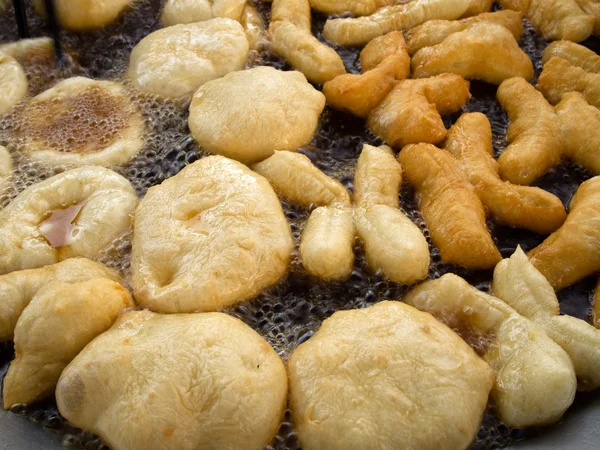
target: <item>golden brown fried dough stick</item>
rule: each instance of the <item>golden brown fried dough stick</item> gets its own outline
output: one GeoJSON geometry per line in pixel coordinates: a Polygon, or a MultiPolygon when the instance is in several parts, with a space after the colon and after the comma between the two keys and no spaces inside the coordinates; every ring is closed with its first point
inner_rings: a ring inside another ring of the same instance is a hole
{"type": "Polygon", "coordinates": [[[368,116],[367,124],[370,130],[392,146],[401,147],[407,144],[423,142],[432,143],[440,143],[445,137],[447,131],[443,123],[441,116],[457,111],[470,99],[469,82],[455,74],[444,74],[426,79],[400,81],[368,116]]]}
{"type": "Polygon", "coordinates": [[[594,22],[594,26],[592,34],[596,36],[600,36],[600,0],[576,0],[584,12],[594,17],[595,21],[594,22]]]}
{"type": "Polygon", "coordinates": [[[419,206],[429,230],[433,244],[439,249],[442,261],[471,269],[485,269],[493,267],[502,259],[487,229],[484,208],[474,189],[462,172],[458,162],[447,152],[428,144],[413,144],[405,147],[399,154],[399,160],[404,169],[407,181],[416,189],[419,200],[419,206]]]}
{"type": "Polygon", "coordinates": [[[371,269],[375,271],[381,270],[386,277],[393,281],[404,284],[411,284],[426,278],[428,273],[430,258],[428,244],[420,229],[399,209],[399,192],[402,181],[402,167],[396,160],[391,148],[387,146],[375,147],[365,144],[357,163],[355,176],[354,217],[358,234],[364,245],[367,261],[371,269]]]}
{"type": "Polygon", "coordinates": [[[377,37],[393,31],[407,30],[430,20],[438,19],[447,20],[457,19],[465,13],[471,4],[471,0],[415,0],[405,5],[398,5],[381,8],[371,15],[357,18],[328,19],[323,29],[323,36],[328,40],[338,45],[353,46],[362,45],[377,37]]]}
{"type": "Polygon", "coordinates": [[[419,50],[412,58],[411,64],[415,78],[429,77],[443,73],[455,73],[469,79],[478,79],[495,84],[499,84],[506,79],[513,77],[522,77],[528,80],[532,78],[534,74],[533,65],[526,53],[521,50],[512,33],[505,27],[495,23],[481,22],[473,24],[464,30],[450,35],[439,44],[419,50]]]}
{"type": "Polygon", "coordinates": [[[559,121],[554,109],[535,88],[522,78],[513,78],[505,81],[500,85],[497,91],[497,97],[502,107],[506,111],[511,122],[507,131],[507,139],[510,144],[504,151],[498,161],[502,178],[516,184],[529,185],[559,163],[562,151],[562,140],[559,121]]]}
{"type": "Polygon", "coordinates": [[[368,15],[373,13],[382,7],[389,6],[399,3],[407,3],[412,0],[405,0],[401,1],[395,0],[310,0],[310,6],[315,10],[330,15],[334,15],[346,13],[350,13],[354,16],[361,16],[368,15]]]}
{"type": "Polygon", "coordinates": [[[528,255],[532,263],[548,280],[555,290],[566,287],[595,272],[600,270],[600,206],[600,176],[596,176],[581,184],[570,203],[570,211],[564,224],[540,245],[532,250],[528,255]]]}
{"type": "Polygon", "coordinates": [[[567,41],[562,40],[551,43],[543,52],[542,61],[545,65],[552,57],[557,57],[569,61],[572,65],[580,67],[588,72],[596,73],[600,73],[600,56],[593,51],[582,45],[567,41]]]}
{"type": "Polygon", "coordinates": [[[600,174],[600,110],[588,104],[581,93],[575,92],[571,92],[564,95],[561,101],[557,106],[556,109],[560,122],[563,135],[564,151],[565,156],[596,174],[600,174]]]}
{"type": "Polygon", "coordinates": [[[587,102],[595,107],[600,108],[600,73],[593,73],[587,72],[580,67],[576,67],[566,60],[558,57],[552,57],[544,66],[538,81],[537,89],[541,91],[551,104],[557,104],[565,93],[574,91],[582,93],[587,102]]]}
{"type": "Polygon", "coordinates": [[[335,50],[320,42],[311,32],[311,25],[310,6],[307,0],[274,0],[272,5],[271,20],[269,28],[269,35],[271,39],[273,51],[284,58],[295,68],[306,76],[308,80],[315,83],[322,84],[346,72],[343,62],[335,50]]]}
{"type": "Polygon", "coordinates": [[[429,21],[412,29],[407,32],[407,42],[409,53],[412,55],[422,48],[436,45],[441,43],[449,36],[454,33],[462,31],[475,24],[480,22],[495,23],[502,25],[509,29],[515,38],[519,39],[523,30],[522,13],[510,10],[503,10],[494,12],[484,13],[471,17],[456,21],[434,20],[429,21]]]}
{"type": "Polygon", "coordinates": [[[494,0],[471,0],[470,5],[465,13],[460,17],[469,17],[488,12],[491,10],[494,2],[494,0]]]}
{"type": "Polygon", "coordinates": [[[243,27],[248,39],[250,51],[251,50],[261,51],[267,44],[267,34],[264,22],[261,16],[257,10],[252,4],[249,3],[245,5],[240,21],[240,22],[243,27]]]}
{"type": "Polygon", "coordinates": [[[487,117],[481,113],[468,113],[462,115],[450,129],[444,146],[460,163],[463,171],[473,186],[482,203],[492,215],[498,220],[513,227],[531,230],[541,234],[548,234],[559,228],[566,219],[566,212],[560,199],[548,192],[536,187],[521,186],[501,181],[499,174],[499,167],[493,156],[491,127],[487,117]]]}
{"type": "Polygon", "coordinates": [[[410,77],[410,59],[402,33],[397,31],[374,39],[362,50],[360,54],[363,71],[362,75],[350,74],[341,75],[326,83],[323,87],[323,92],[327,99],[327,103],[334,108],[351,113],[360,117],[366,117],[371,110],[378,105],[385,96],[395,85],[397,80],[405,79],[410,77]]]}

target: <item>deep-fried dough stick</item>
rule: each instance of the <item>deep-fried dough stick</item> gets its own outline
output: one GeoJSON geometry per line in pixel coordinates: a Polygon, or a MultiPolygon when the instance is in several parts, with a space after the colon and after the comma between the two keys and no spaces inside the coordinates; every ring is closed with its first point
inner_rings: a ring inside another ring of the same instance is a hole
{"type": "Polygon", "coordinates": [[[600,0],[577,0],[578,3],[582,10],[588,14],[594,17],[595,20],[592,34],[596,36],[600,36],[600,0]]]}
{"type": "Polygon", "coordinates": [[[439,44],[451,34],[462,31],[476,23],[482,22],[491,23],[496,23],[504,26],[510,30],[515,39],[519,39],[523,30],[522,13],[510,10],[504,10],[495,12],[485,13],[459,20],[454,21],[438,20],[431,20],[408,31],[406,35],[409,53],[412,55],[422,48],[439,44]]]}
{"type": "Polygon", "coordinates": [[[377,37],[393,31],[407,30],[432,19],[452,20],[457,19],[463,15],[470,6],[471,0],[415,0],[405,5],[399,5],[382,8],[371,15],[357,18],[333,19],[327,20],[323,30],[324,37],[335,44],[349,46],[362,45],[377,37]]]}
{"type": "Polygon", "coordinates": [[[545,65],[552,57],[557,57],[569,61],[572,65],[580,67],[588,72],[596,73],[600,73],[600,56],[593,51],[582,45],[567,41],[562,40],[551,43],[543,52],[542,61],[545,65]]]}
{"type": "Polygon", "coordinates": [[[273,51],[283,57],[295,68],[304,74],[308,80],[315,83],[322,84],[346,72],[342,60],[335,50],[320,42],[312,35],[311,26],[310,6],[307,0],[273,0],[269,30],[273,51]]]}
{"type": "Polygon", "coordinates": [[[440,143],[445,137],[447,131],[443,123],[441,116],[457,111],[470,99],[469,82],[455,74],[443,74],[438,76],[419,80],[404,80],[399,83],[368,116],[367,125],[372,132],[386,141],[390,146],[401,147],[407,144],[423,142],[432,143],[440,143]]]}
{"type": "Polygon", "coordinates": [[[499,158],[500,172],[503,178],[515,184],[529,185],[560,162],[562,150],[562,141],[559,121],[554,109],[535,88],[522,78],[513,78],[505,81],[500,85],[497,91],[497,97],[511,122],[507,131],[507,139],[510,143],[499,158]]]}
{"type": "Polygon", "coordinates": [[[469,269],[485,269],[493,267],[502,259],[487,229],[484,209],[472,186],[462,172],[459,163],[447,152],[428,144],[414,144],[405,147],[399,154],[399,160],[404,169],[407,181],[416,189],[419,200],[419,207],[424,217],[433,243],[439,250],[443,262],[455,264],[469,269]]]}
{"type": "Polygon", "coordinates": [[[307,157],[299,153],[284,151],[275,151],[273,156],[252,166],[252,169],[269,180],[275,190],[296,204],[307,207],[313,203],[320,206],[312,212],[305,226],[300,245],[300,255],[304,266],[309,273],[324,279],[345,279],[351,274],[354,260],[353,248],[355,233],[349,195],[342,184],[326,175],[313,165],[307,157]]]}
{"type": "Polygon", "coordinates": [[[546,335],[541,327],[521,315],[501,300],[481,292],[454,274],[447,274],[436,280],[428,281],[416,287],[404,297],[403,301],[421,310],[431,313],[450,327],[474,330],[493,340],[483,357],[497,374],[491,394],[501,419],[508,425],[517,428],[554,423],[560,418],[573,401],[576,389],[576,378],[572,364],[566,352],[546,335]]]}
{"type": "Polygon", "coordinates": [[[386,277],[393,281],[404,284],[410,284],[427,278],[430,259],[428,244],[420,229],[400,211],[398,196],[402,180],[402,167],[396,160],[392,151],[388,146],[375,147],[365,144],[357,163],[355,176],[354,215],[357,232],[365,247],[366,258],[370,268],[375,271],[381,270],[386,277]]]}
{"type": "Polygon", "coordinates": [[[600,73],[593,73],[587,72],[580,67],[576,67],[566,60],[558,57],[553,57],[544,65],[543,70],[539,78],[537,87],[552,104],[557,104],[565,93],[574,91],[582,93],[588,103],[600,109],[600,73]]]}
{"type": "Polygon", "coordinates": [[[528,255],[534,265],[549,281],[553,288],[557,290],[570,285],[592,274],[600,269],[600,176],[596,176],[580,185],[570,204],[570,211],[564,224],[540,245],[532,250],[528,255]]]}
{"type": "Polygon", "coordinates": [[[477,15],[483,13],[489,12],[492,8],[494,0],[471,0],[470,6],[468,8],[465,12],[461,17],[469,17],[477,15]]]}
{"type": "Polygon", "coordinates": [[[516,77],[522,77],[528,80],[532,78],[534,74],[532,62],[527,55],[519,46],[511,32],[505,27],[496,23],[480,22],[471,25],[464,30],[450,35],[439,44],[421,49],[412,57],[411,64],[415,78],[422,78],[449,72],[458,74],[465,78],[472,79],[479,79],[490,83],[499,84],[507,78],[516,77]]]}
{"type": "Polygon", "coordinates": [[[410,60],[402,32],[396,31],[374,39],[361,51],[360,56],[363,71],[362,75],[350,74],[341,75],[325,83],[323,90],[329,105],[337,109],[350,112],[360,117],[366,117],[371,110],[378,105],[395,84],[397,80],[405,79],[410,77],[410,60]]]}
{"type": "Polygon", "coordinates": [[[330,15],[334,15],[346,13],[350,13],[354,16],[362,16],[371,14],[378,10],[379,8],[396,4],[409,2],[412,0],[310,0],[310,6],[315,10],[330,15]]]}
{"type": "Polygon", "coordinates": [[[576,0],[498,0],[503,9],[509,9],[521,11],[546,40],[557,40],[562,39],[576,42],[580,42],[586,39],[591,35],[594,25],[594,18],[586,14],[581,8],[576,0]]]}
{"type": "Polygon", "coordinates": [[[515,309],[522,315],[541,325],[548,336],[561,346],[567,353],[573,362],[580,390],[592,390],[600,387],[600,331],[584,321],[567,315],[560,315],[559,302],[552,287],[544,277],[530,262],[519,246],[514,254],[508,259],[501,261],[494,270],[493,287],[494,294],[515,309]]]}
{"type": "Polygon", "coordinates": [[[566,218],[566,212],[560,199],[548,192],[536,187],[521,186],[501,181],[499,174],[499,167],[493,156],[491,127],[487,117],[481,113],[468,113],[462,115],[450,129],[444,146],[460,163],[463,171],[473,186],[483,204],[495,219],[514,227],[528,229],[543,234],[548,234],[560,227],[566,218]]]}
{"type": "Polygon", "coordinates": [[[251,3],[247,3],[244,8],[240,22],[244,29],[249,43],[250,49],[253,50],[259,51],[263,49],[267,43],[267,34],[264,22],[257,10],[251,3]]]}
{"type": "Polygon", "coordinates": [[[561,102],[557,105],[556,109],[560,122],[563,135],[564,150],[564,154],[576,163],[585,167],[596,174],[600,174],[600,110],[588,104],[581,93],[575,92],[571,92],[563,95],[561,102]]]}

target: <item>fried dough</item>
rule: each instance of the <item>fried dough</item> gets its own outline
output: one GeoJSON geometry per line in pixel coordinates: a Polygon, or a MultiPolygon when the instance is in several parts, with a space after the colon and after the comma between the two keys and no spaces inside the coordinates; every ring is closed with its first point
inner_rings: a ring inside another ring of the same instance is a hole
{"type": "Polygon", "coordinates": [[[160,17],[163,27],[167,27],[178,24],[185,24],[206,21],[215,18],[228,18],[233,20],[240,21],[247,0],[167,0],[160,17]]]}
{"type": "Polygon", "coordinates": [[[537,89],[541,91],[551,104],[555,104],[559,103],[565,93],[572,92],[580,92],[588,103],[600,109],[600,73],[594,73],[586,72],[583,68],[572,65],[569,61],[556,57],[552,57],[544,66],[538,81],[537,89]]]}
{"type": "Polygon", "coordinates": [[[249,3],[245,5],[240,22],[244,29],[249,45],[250,50],[259,51],[263,50],[268,44],[268,36],[265,24],[260,14],[252,4],[249,3]]]}
{"type": "Polygon", "coordinates": [[[552,43],[543,51],[542,62],[545,64],[553,57],[561,58],[568,61],[574,66],[580,67],[588,72],[595,73],[600,73],[600,56],[593,51],[581,45],[568,41],[561,40],[552,43]]]}
{"type": "Polygon", "coordinates": [[[25,73],[22,67],[12,56],[0,51],[0,116],[9,111],[26,96],[28,88],[28,81],[25,73]]]}
{"type": "MultiPolygon", "coordinates": [[[[94,30],[108,25],[114,22],[128,6],[134,2],[134,0],[113,0],[109,1],[87,0],[55,0],[54,9],[59,24],[64,28],[71,31],[80,32],[94,30]]],[[[44,18],[47,18],[47,14],[44,0],[33,0],[33,5],[37,14],[44,18]]]]}

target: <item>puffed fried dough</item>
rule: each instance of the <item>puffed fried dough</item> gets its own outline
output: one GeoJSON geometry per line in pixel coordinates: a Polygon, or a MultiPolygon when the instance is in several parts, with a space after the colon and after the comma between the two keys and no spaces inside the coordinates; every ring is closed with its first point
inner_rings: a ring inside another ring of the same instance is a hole
{"type": "Polygon", "coordinates": [[[328,19],[323,29],[323,36],[329,41],[339,45],[350,46],[363,45],[375,38],[393,31],[407,30],[430,20],[438,19],[447,20],[455,20],[462,16],[470,6],[471,0],[415,0],[405,5],[398,5],[381,8],[371,15],[357,18],[328,19]]]}
{"type": "Polygon", "coordinates": [[[12,339],[15,326],[22,312],[41,288],[51,282],[74,283],[97,278],[106,278],[120,283],[121,279],[117,272],[94,261],[83,258],[72,258],[58,263],[34,269],[23,270],[0,276],[0,297],[2,301],[0,305],[0,341],[12,339]]]}
{"type": "Polygon", "coordinates": [[[582,45],[572,42],[562,40],[551,43],[544,51],[542,57],[542,62],[545,64],[553,57],[561,58],[568,61],[574,66],[580,67],[588,72],[596,73],[600,73],[600,56],[593,51],[582,45]]]}
{"type": "Polygon", "coordinates": [[[566,352],[548,336],[540,326],[522,316],[501,300],[481,292],[461,278],[453,274],[447,274],[436,280],[428,281],[416,287],[404,297],[403,301],[423,311],[429,312],[452,328],[475,330],[493,340],[483,357],[496,373],[495,384],[491,394],[500,417],[506,425],[516,428],[548,424],[558,421],[574,399],[577,384],[572,362],[566,352]]]}
{"type": "MultiPolygon", "coordinates": [[[[114,0],[108,1],[86,0],[57,0],[54,5],[55,13],[59,23],[62,27],[71,31],[87,31],[97,29],[105,26],[115,21],[118,17],[134,0],[114,0]]],[[[45,18],[47,15],[44,0],[33,0],[33,5],[37,14],[45,18]]]]}
{"type": "Polygon", "coordinates": [[[524,316],[541,325],[550,338],[560,345],[567,353],[573,362],[578,381],[578,390],[592,390],[600,387],[600,331],[584,321],[567,315],[560,316],[559,302],[551,285],[532,264],[519,246],[511,257],[500,262],[495,268],[492,287],[494,295],[506,302],[524,316]]]}
{"type": "Polygon", "coordinates": [[[363,71],[362,75],[350,74],[341,75],[325,83],[323,90],[329,105],[337,109],[350,112],[360,117],[366,117],[371,110],[376,107],[395,84],[397,80],[405,79],[410,77],[410,58],[406,50],[406,45],[401,32],[392,32],[376,38],[365,47],[360,54],[363,71]]]}
{"type": "Polygon", "coordinates": [[[87,166],[66,171],[31,186],[18,195],[4,210],[0,211],[0,274],[52,264],[73,257],[81,256],[93,259],[98,257],[118,238],[130,231],[132,217],[138,200],[134,188],[128,180],[111,170],[94,166],[87,166]]]}
{"type": "Polygon", "coordinates": [[[232,19],[237,21],[241,20],[246,1],[244,0],[168,0],[163,8],[160,19],[163,27],[166,27],[178,24],[184,24],[204,21],[219,17],[232,19]]]}
{"type": "Polygon", "coordinates": [[[429,21],[412,29],[407,32],[407,44],[409,52],[412,55],[422,48],[436,45],[441,43],[449,36],[454,33],[462,31],[476,23],[482,22],[491,23],[496,23],[504,26],[510,30],[515,39],[519,39],[523,30],[522,15],[520,12],[507,10],[485,13],[459,20],[453,21],[435,20],[429,21]]]}
{"type": "Polygon", "coordinates": [[[569,213],[564,224],[541,244],[532,250],[528,255],[532,263],[548,280],[555,290],[566,287],[595,272],[600,270],[600,228],[597,224],[600,220],[600,175],[588,180],[580,185],[569,205],[569,213]]]}
{"type": "Polygon", "coordinates": [[[20,64],[12,57],[0,50],[0,115],[7,113],[9,111],[26,96],[28,88],[28,83],[26,75],[20,64]]]}
{"type": "Polygon", "coordinates": [[[594,17],[587,14],[581,8],[577,0],[532,0],[529,6],[528,12],[526,16],[536,29],[541,32],[542,36],[547,40],[557,40],[562,39],[577,42],[585,41],[593,31],[595,21],[594,17]]]}
{"type": "Polygon", "coordinates": [[[310,23],[310,7],[307,0],[273,0],[271,22],[269,26],[269,34],[272,44],[272,51],[284,58],[296,69],[303,73],[309,81],[319,84],[322,84],[346,72],[343,62],[335,50],[319,41],[311,32],[310,23]]]}
{"type": "Polygon", "coordinates": [[[385,301],[364,309],[335,312],[308,341],[300,345],[289,358],[290,402],[293,418],[302,448],[340,450],[410,449],[415,450],[448,449],[462,450],[469,447],[479,427],[493,381],[493,372],[455,333],[432,317],[400,302],[385,301]]]}
{"type": "Polygon", "coordinates": [[[469,82],[455,74],[443,74],[429,79],[400,81],[368,116],[367,123],[369,129],[388,144],[394,147],[401,147],[407,144],[423,142],[432,143],[440,143],[445,137],[447,131],[440,115],[445,115],[459,110],[470,99],[469,82]]]}
{"type": "Polygon", "coordinates": [[[584,12],[594,17],[595,21],[594,24],[594,28],[592,34],[596,36],[600,36],[600,2],[597,0],[576,0],[584,12]]]}
{"type": "Polygon", "coordinates": [[[275,283],[288,272],[293,246],[293,239],[279,200],[267,180],[236,161],[219,156],[209,156],[189,165],[175,176],[149,189],[136,212],[131,260],[134,297],[139,304],[157,311],[173,313],[217,310],[254,297],[275,283]]]}
{"type": "Polygon", "coordinates": [[[268,45],[268,40],[266,28],[263,20],[260,14],[252,4],[249,3],[245,5],[240,22],[244,29],[249,43],[250,50],[260,51],[268,45]]]}
{"type": "Polygon", "coordinates": [[[563,135],[563,139],[564,147],[563,151],[565,156],[596,174],[600,174],[600,110],[588,104],[581,93],[575,92],[571,92],[563,95],[561,102],[555,107],[559,118],[563,135]]]}
{"type": "Polygon", "coordinates": [[[359,16],[370,15],[382,7],[389,6],[399,3],[406,3],[412,0],[406,0],[402,1],[396,0],[310,0],[310,6],[315,10],[328,15],[334,15],[346,13],[350,13],[354,16],[359,16]]]}
{"type": "Polygon", "coordinates": [[[469,17],[488,12],[491,10],[494,2],[494,0],[472,0],[468,8],[465,12],[461,17],[469,17]]]}
{"type": "Polygon", "coordinates": [[[40,290],[25,309],[17,322],[14,334],[15,358],[11,363],[3,383],[3,402],[5,410],[16,404],[29,404],[52,396],[61,373],[71,360],[94,338],[108,329],[123,310],[135,306],[127,290],[119,284],[108,279],[97,278],[72,284],[56,282],[50,283],[40,290]]]}
{"type": "Polygon", "coordinates": [[[515,184],[528,185],[532,183],[560,162],[562,151],[562,139],[559,121],[554,109],[535,88],[522,78],[514,78],[504,81],[497,90],[497,97],[502,107],[507,113],[510,123],[507,132],[507,139],[509,144],[498,159],[502,178],[515,184]]]}
{"type": "Polygon", "coordinates": [[[543,70],[538,81],[537,89],[540,90],[550,103],[557,104],[565,93],[570,92],[580,92],[588,103],[600,109],[600,73],[590,73],[579,67],[572,65],[569,61],[557,57],[553,57],[543,66],[543,70]]]}
{"type": "Polygon", "coordinates": [[[497,220],[514,227],[528,229],[541,234],[548,234],[559,228],[566,218],[566,212],[560,199],[548,192],[536,187],[521,186],[501,181],[499,174],[499,167],[493,156],[491,125],[483,113],[467,113],[462,115],[450,129],[444,146],[460,163],[463,171],[473,186],[482,203],[497,220]]]}
{"type": "Polygon", "coordinates": [[[64,370],[57,386],[56,398],[59,411],[70,423],[99,435],[103,442],[113,450],[158,449],[188,450],[207,449],[236,449],[261,450],[268,446],[279,428],[286,405],[287,379],[285,366],[277,354],[261,336],[239,320],[222,313],[160,315],[146,311],[133,311],[122,315],[110,329],[92,341],[64,370]]]}
{"type": "Polygon", "coordinates": [[[485,269],[493,267],[502,259],[487,229],[484,208],[473,187],[462,172],[459,164],[448,152],[439,149],[430,144],[412,144],[403,148],[398,157],[404,169],[407,181],[416,189],[419,200],[419,208],[423,215],[433,243],[439,250],[443,262],[471,269],[485,269]]]}
{"type": "Polygon", "coordinates": [[[527,54],[521,49],[510,31],[505,27],[496,23],[480,22],[471,25],[464,30],[452,34],[435,46],[423,48],[413,55],[411,62],[414,78],[421,78],[428,77],[444,73],[456,73],[467,79],[479,79],[496,85],[511,77],[522,77],[530,80],[534,74],[533,65],[527,54]]]}
{"type": "Polygon", "coordinates": [[[428,273],[430,258],[428,244],[420,229],[399,209],[399,192],[402,181],[402,167],[396,160],[392,151],[388,146],[375,147],[365,144],[356,165],[354,201],[355,205],[354,218],[358,234],[364,245],[368,266],[374,271],[381,270],[386,277],[395,282],[406,284],[411,284],[426,278],[428,273]]]}

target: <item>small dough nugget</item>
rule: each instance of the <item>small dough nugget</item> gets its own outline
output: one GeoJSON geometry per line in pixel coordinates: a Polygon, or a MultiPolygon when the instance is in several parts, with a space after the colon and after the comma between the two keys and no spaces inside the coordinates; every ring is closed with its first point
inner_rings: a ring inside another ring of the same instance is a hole
{"type": "Polygon", "coordinates": [[[553,57],[543,66],[543,70],[538,81],[537,89],[541,91],[551,104],[555,104],[559,103],[565,93],[572,92],[580,92],[584,97],[588,103],[600,109],[600,73],[594,73],[586,72],[583,68],[572,65],[569,61],[558,57],[553,57]]]}
{"type": "Polygon", "coordinates": [[[562,40],[551,43],[543,52],[542,62],[546,64],[551,58],[556,57],[566,60],[574,66],[580,67],[588,72],[595,73],[600,73],[600,56],[593,51],[582,45],[567,41],[562,40]]]}
{"type": "Polygon", "coordinates": [[[338,45],[353,46],[363,45],[375,38],[393,31],[400,31],[407,30],[430,20],[454,20],[459,18],[467,11],[471,4],[471,0],[415,0],[408,3],[381,8],[369,16],[354,18],[348,18],[328,19],[323,29],[323,36],[330,41],[338,45]]]}
{"type": "Polygon", "coordinates": [[[375,147],[365,144],[357,163],[355,178],[355,209],[354,216],[358,234],[364,245],[368,265],[374,271],[381,270],[386,277],[395,282],[406,284],[412,284],[427,277],[430,261],[430,257],[428,244],[422,232],[399,208],[399,192],[402,181],[402,167],[396,160],[391,148],[387,146],[375,147]]]}
{"type": "Polygon", "coordinates": [[[543,328],[520,314],[504,302],[480,291],[455,274],[447,274],[438,279],[428,281],[416,287],[404,297],[403,301],[423,311],[429,312],[452,328],[478,333],[491,342],[482,357],[497,374],[491,395],[501,420],[511,428],[520,428],[550,424],[558,421],[574,400],[577,384],[573,365],[567,353],[544,332],[543,328]]]}
{"type": "Polygon", "coordinates": [[[483,22],[488,23],[496,23],[504,26],[510,30],[515,39],[519,39],[523,31],[522,14],[519,12],[507,10],[493,12],[480,14],[475,16],[460,20],[453,21],[437,20],[428,21],[421,25],[412,29],[407,32],[407,42],[409,53],[412,55],[422,48],[436,45],[441,43],[452,34],[462,31],[477,23],[483,22]]]}
{"type": "Polygon", "coordinates": [[[74,77],[61,82],[30,100],[19,113],[22,120],[16,131],[20,143],[31,157],[50,165],[100,165],[104,166],[124,164],[138,154],[144,144],[145,125],[142,116],[131,100],[125,87],[115,82],[94,80],[82,77],[74,77]]]}
{"type": "Polygon", "coordinates": [[[426,79],[400,81],[368,116],[367,124],[370,130],[392,147],[402,147],[407,144],[424,142],[435,144],[441,142],[445,138],[447,131],[440,115],[446,115],[459,110],[470,99],[469,83],[460,76],[455,74],[444,74],[426,79]]]}
{"type": "Polygon", "coordinates": [[[519,246],[514,254],[508,259],[501,261],[494,270],[493,287],[494,294],[514,308],[522,315],[541,325],[549,336],[565,350],[573,362],[578,381],[578,390],[592,390],[600,387],[600,331],[584,321],[567,315],[559,315],[560,310],[558,300],[551,285],[532,264],[519,246]]]}
{"type": "Polygon", "coordinates": [[[103,442],[113,450],[164,449],[192,450],[208,448],[262,450],[269,444],[277,432],[286,406],[287,378],[285,367],[278,355],[261,336],[239,320],[222,313],[162,315],[146,311],[133,311],[122,315],[109,330],[92,341],[63,371],[56,390],[57,405],[60,412],[71,424],[99,435],[103,442]]]}
{"type": "Polygon", "coordinates": [[[26,75],[22,67],[12,56],[0,51],[0,115],[7,113],[9,111],[26,96],[28,88],[28,83],[26,75]]]}
{"type": "Polygon", "coordinates": [[[0,274],[52,264],[70,258],[80,256],[92,259],[99,257],[115,240],[131,230],[131,219],[138,201],[136,193],[130,182],[120,175],[108,169],[92,166],[87,166],[66,171],[31,186],[18,195],[0,214],[0,274]]]}
{"type": "Polygon", "coordinates": [[[361,51],[360,56],[363,73],[359,75],[355,74],[347,74],[341,75],[325,83],[323,91],[329,105],[339,110],[346,111],[360,117],[366,117],[370,111],[378,105],[385,96],[395,85],[397,81],[410,77],[410,58],[408,54],[402,32],[396,31],[374,39],[361,51]]]}
{"type": "Polygon", "coordinates": [[[102,278],[120,282],[121,279],[117,272],[94,261],[83,258],[72,258],[58,263],[34,269],[23,270],[0,276],[0,297],[2,301],[0,305],[0,341],[12,340],[14,330],[19,317],[30,302],[43,287],[52,282],[57,282],[62,284],[81,282],[97,278],[102,278]]]}
{"type": "Polygon", "coordinates": [[[502,178],[515,184],[528,185],[532,183],[560,162],[563,146],[559,119],[554,109],[535,88],[522,78],[513,78],[505,81],[500,85],[497,91],[497,97],[502,107],[507,113],[510,123],[506,136],[509,144],[501,155],[498,161],[502,178]]]}
{"type": "Polygon", "coordinates": [[[597,175],[600,175],[600,110],[588,104],[582,94],[575,92],[571,92],[563,95],[561,102],[555,107],[559,118],[563,135],[564,150],[564,155],[578,164],[585,167],[597,175]]]}
{"type": "Polygon", "coordinates": [[[432,242],[439,249],[442,261],[470,269],[492,269],[502,258],[492,239],[487,228],[484,208],[473,187],[462,172],[459,163],[448,152],[439,149],[430,144],[411,144],[401,151],[398,158],[404,169],[407,180],[416,190],[419,200],[419,206],[429,230],[432,242]]]}
{"type": "Polygon", "coordinates": [[[310,142],[316,130],[319,117],[325,105],[325,96],[310,85],[300,72],[291,71],[283,72],[270,67],[257,67],[252,69],[231,73],[220,79],[208,82],[197,91],[192,100],[188,122],[191,133],[200,145],[207,151],[229,157],[245,163],[251,163],[263,160],[273,154],[275,150],[284,150],[295,151],[301,146],[310,142]]]}
{"type": "Polygon", "coordinates": [[[588,180],[580,185],[570,203],[568,216],[563,226],[550,236],[541,244],[532,250],[528,255],[532,263],[548,280],[555,290],[566,287],[600,270],[600,228],[598,224],[600,220],[600,175],[588,180]]]}
{"type": "Polygon", "coordinates": [[[231,72],[243,69],[249,54],[249,43],[243,28],[238,22],[223,17],[202,22],[176,25],[155,31],[142,39],[134,48],[131,53],[127,75],[135,87],[147,93],[165,98],[178,99],[190,97],[201,86],[207,82],[221,77],[231,72]]]}
{"type": "Polygon", "coordinates": [[[267,31],[264,22],[260,14],[252,4],[247,3],[243,10],[240,22],[244,29],[249,45],[250,50],[256,51],[260,51],[269,45],[267,31]]]}
{"type": "Polygon", "coordinates": [[[471,25],[463,31],[453,33],[436,46],[422,48],[412,57],[411,64],[415,78],[422,78],[445,73],[455,73],[467,79],[479,79],[489,83],[498,84],[511,77],[522,77],[530,81],[534,74],[533,65],[529,57],[519,46],[512,33],[502,25],[490,22],[480,22],[471,25]]]}
{"type": "Polygon", "coordinates": [[[492,215],[501,222],[514,227],[528,229],[541,234],[548,234],[559,228],[566,219],[566,212],[560,199],[552,194],[540,188],[515,185],[509,182],[504,182],[500,179],[498,163],[493,159],[492,134],[490,123],[483,113],[467,113],[462,115],[450,129],[444,146],[460,163],[463,171],[473,186],[482,203],[492,215]]]}
{"type": "Polygon", "coordinates": [[[492,371],[457,334],[431,316],[401,302],[384,301],[365,309],[335,312],[307,342],[300,345],[289,358],[290,400],[292,416],[302,448],[307,450],[328,449],[332,450],[409,448],[416,450],[443,449],[467,449],[476,436],[494,379],[492,371]]]}
{"type": "MultiPolygon", "coordinates": [[[[136,0],[54,0],[54,7],[59,24],[64,28],[74,32],[88,31],[100,28],[110,24],[116,20],[123,10],[136,0]]],[[[47,15],[44,0],[33,0],[33,5],[37,13],[45,19],[47,15]]]]}
{"type": "Polygon", "coordinates": [[[322,84],[346,72],[342,59],[334,49],[319,41],[312,33],[310,7],[308,0],[274,0],[272,5],[271,18],[269,29],[272,51],[284,58],[297,70],[303,73],[309,81],[318,84],[322,84]]]}
{"type": "Polygon", "coordinates": [[[219,156],[209,156],[189,165],[175,176],[148,190],[136,213],[132,254],[132,283],[136,300],[141,306],[167,313],[205,311],[213,311],[252,298],[276,282],[287,273],[293,247],[293,239],[279,200],[267,180],[238,162],[219,156]]]}
{"type": "Polygon", "coordinates": [[[167,27],[178,24],[186,24],[205,21],[215,18],[228,18],[239,22],[247,0],[167,0],[161,15],[161,22],[164,27],[167,27]]]}
{"type": "Polygon", "coordinates": [[[346,279],[351,273],[354,261],[353,249],[355,234],[348,192],[340,182],[329,177],[312,164],[308,157],[302,154],[285,151],[276,151],[272,157],[252,166],[253,170],[266,178],[277,192],[300,206],[320,205],[312,212],[303,231],[300,246],[300,255],[303,264],[308,273],[323,279],[346,279]]]}
{"type": "Polygon", "coordinates": [[[55,282],[50,283],[40,290],[25,309],[17,323],[14,334],[15,358],[11,363],[3,383],[3,403],[5,410],[17,404],[29,404],[52,396],[62,371],[90,341],[108,329],[123,310],[134,306],[131,296],[123,286],[109,279],[98,278],[71,284],[55,282]]]}

